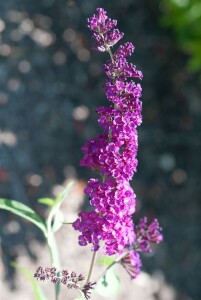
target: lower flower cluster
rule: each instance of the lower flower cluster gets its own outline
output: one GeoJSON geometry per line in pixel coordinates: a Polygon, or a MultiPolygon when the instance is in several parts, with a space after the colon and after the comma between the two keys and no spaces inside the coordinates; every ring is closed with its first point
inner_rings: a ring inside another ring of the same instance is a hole
{"type": "Polygon", "coordinates": [[[36,270],[35,275],[34,273],[34,278],[41,281],[49,280],[56,285],[59,281],[69,289],[77,289],[81,291],[86,299],[90,299],[90,294],[92,289],[95,284],[90,282],[83,285],[83,280],[84,282],[85,278],[82,274],[77,275],[75,272],[70,272],[69,274],[68,270],[64,269],[60,272],[61,274],[62,275],[57,275],[59,274],[56,268],[54,267],[43,267],[39,266],[36,270]]]}
{"type": "Polygon", "coordinates": [[[100,241],[104,241],[104,253],[110,255],[122,253],[125,248],[129,245],[133,243],[135,239],[135,235],[133,229],[133,224],[132,219],[128,216],[124,216],[120,217],[119,215],[111,213],[106,213],[102,215],[94,211],[91,212],[81,211],[78,216],[79,218],[74,222],[73,226],[75,230],[78,230],[82,233],[79,237],[79,243],[82,247],[88,244],[93,244],[92,250],[97,251],[100,246],[100,241]]]}

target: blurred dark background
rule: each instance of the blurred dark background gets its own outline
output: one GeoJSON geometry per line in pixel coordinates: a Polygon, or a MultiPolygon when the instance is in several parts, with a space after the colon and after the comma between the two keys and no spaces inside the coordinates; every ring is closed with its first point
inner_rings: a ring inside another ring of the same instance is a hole
{"type": "MultiPolygon", "coordinates": [[[[57,187],[61,185],[67,178],[74,177],[87,181],[92,174],[88,169],[79,167],[79,161],[82,157],[81,148],[88,138],[94,136],[102,130],[97,126],[96,106],[107,104],[102,88],[104,77],[101,67],[107,58],[107,54],[91,51],[93,41],[86,27],[86,18],[92,15],[97,7],[104,7],[108,12],[109,16],[118,20],[118,28],[125,33],[123,41],[132,41],[137,49],[131,61],[144,72],[143,87],[143,123],[139,130],[138,172],[135,176],[132,183],[138,198],[138,208],[137,217],[147,214],[151,218],[158,217],[162,226],[165,238],[156,255],[144,260],[144,269],[149,272],[159,268],[164,273],[166,278],[177,290],[177,299],[185,300],[190,299],[197,300],[201,299],[200,277],[201,269],[200,251],[201,241],[200,229],[201,221],[200,207],[201,181],[201,84],[201,7],[200,0],[118,0],[112,1],[84,0],[80,1],[66,0],[37,0],[31,1],[19,0],[0,1],[0,196],[21,201],[32,207],[42,216],[44,208],[36,202],[38,198],[54,194],[57,187]]],[[[8,263],[17,257],[21,246],[25,248],[32,259],[36,259],[29,244],[32,239],[43,240],[36,229],[29,226],[23,226],[23,221],[6,212],[0,212],[1,254],[5,276],[10,278],[8,263]]]]}

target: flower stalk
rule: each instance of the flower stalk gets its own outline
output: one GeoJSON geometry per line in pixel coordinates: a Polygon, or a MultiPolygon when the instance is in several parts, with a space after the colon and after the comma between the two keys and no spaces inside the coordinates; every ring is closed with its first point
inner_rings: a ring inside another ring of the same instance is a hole
{"type": "Polygon", "coordinates": [[[90,281],[90,279],[92,275],[92,273],[94,266],[97,254],[97,253],[95,250],[93,253],[91,262],[89,272],[86,280],[86,284],[88,284],[90,281]]]}

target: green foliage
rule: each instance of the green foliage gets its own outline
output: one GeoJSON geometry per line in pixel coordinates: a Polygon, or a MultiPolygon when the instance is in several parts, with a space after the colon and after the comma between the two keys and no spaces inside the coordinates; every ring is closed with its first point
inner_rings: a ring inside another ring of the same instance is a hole
{"type": "Polygon", "coordinates": [[[109,269],[105,274],[104,276],[100,278],[96,285],[95,290],[96,293],[104,297],[114,297],[118,295],[120,290],[120,283],[119,279],[115,273],[113,269],[109,269]]]}
{"type": "MultiPolygon", "coordinates": [[[[20,202],[13,200],[4,199],[0,198],[0,209],[6,210],[15,214],[29,221],[37,226],[43,233],[46,238],[49,248],[51,257],[52,265],[59,269],[60,267],[60,262],[56,242],[54,237],[54,233],[60,228],[63,223],[64,219],[62,212],[60,211],[60,207],[63,201],[67,196],[74,182],[70,182],[65,188],[63,192],[54,200],[50,198],[42,198],[37,201],[50,207],[49,213],[45,224],[41,219],[31,208],[20,202]]],[[[16,268],[22,272],[29,280],[31,282],[34,289],[34,293],[37,300],[45,300],[45,299],[37,283],[30,272],[26,269],[21,267],[15,263],[12,263],[12,266],[16,268]]],[[[60,289],[60,281],[55,286],[55,292],[56,298],[57,300],[59,295],[60,289]]],[[[59,277],[59,272],[57,274],[59,277]]]]}
{"type": "Polygon", "coordinates": [[[97,260],[97,264],[98,263],[101,265],[103,265],[107,267],[111,265],[113,262],[114,264],[115,259],[113,257],[109,256],[105,256],[97,260]]]}
{"type": "Polygon", "coordinates": [[[54,205],[55,201],[53,199],[49,198],[41,198],[37,200],[39,204],[40,203],[46,205],[50,207],[52,207],[54,205]]]}
{"type": "Polygon", "coordinates": [[[32,273],[30,273],[27,269],[22,267],[18,264],[14,262],[11,262],[10,265],[21,272],[22,273],[23,273],[28,280],[32,285],[34,293],[35,299],[36,300],[46,300],[46,298],[43,293],[38,284],[38,283],[33,276],[32,273]]]}
{"type": "Polygon", "coordinates": [[[58,210],[56,216],[55,214],[54,221],[52,227],[52,231],[55,233],[56,232],[60,229],[63,224],[64,220],[64,215],[61,210],[58,210]]]}
{"type": "Polygon", "coordinates": [[[164,13],[161,21],[163,25],[167,26],[172,28],[176,36],[179,46],[185,53],[189,55],[188,66],[192,71],[201,71],[201,0],[161,0],[162,6],[164,13]]]}
{"type": "MultiPolygon", "coordinates": [[[[47,227],[49,234],[53,229],[54,233],[57,229],[58,231],[58,227],[57,223],[55,226],[54,223],[57,222],[58,224],[58,219],[56,217],[59,211],[59,209],[63,201],[67,196],[71,189],[73,184],[75,183],[71,182],[65,187],[65,188],[63,192],[59,194],[50,210],[47,220],[47,227]],[[54,219],[53,225],[52,226],[53,217],[54,219]]],[[[61,220],[60,225],[62,225],[62,217],[61,220]]],[[[61,217],[61,214],[60,215],[61,217]]]]}
{"type": "Polygon", "coordinates": [[[38,215],[29,207],[24,204],[14,200],[9,200],[0,198],[0,209],[6,210],[11,212],[17,215],[22,217],[36,225],[44,234],[45,236],[46,234],[46,227],[44,223],[38,215]]]}

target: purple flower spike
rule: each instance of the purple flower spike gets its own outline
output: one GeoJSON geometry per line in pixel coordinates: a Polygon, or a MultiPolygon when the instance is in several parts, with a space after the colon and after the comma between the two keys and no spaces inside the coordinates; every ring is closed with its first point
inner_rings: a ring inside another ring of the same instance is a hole
{"type": "Polygon", "coordinates": [[[84,155],[80,163],[81,166],[85,166],[99,173],[102,177],[102,181],[94,178],[90,179],[85,190],[85,194],[88,195],[92,211],[88,212],[83,211],[79,213],[78,218],[73,224],[74,229],[80,232],[78,239],[80,245],[84,246],[88,244],[92,245],[91,251],[97,251],[100,247],[100,243],[103,244],[103,253],[110,255],[116,254],[122,256],[121,263],[133,279],[139,274],[141,266],[140,255],[135,251],[146,252],[151,252],[151,243],[159,243],[162,239],[161,229],[156,219],[148,226],[146,218],[141,219],[138,226],[134,229],[132,215],[135,211],[136,201],[136,196],[129,183],[137,169],[138,134],[137,129],[142,123],[142,104],[140,100],[142,89],[140,84],[133,81],[131,78],[142,79],[142,72],[138,70],[133,64],[128,62],[126,58],[134,53],[134,47],[132,43],[128,42],[121,45],[113,55],[110,48],[116,44],[124,35],[115,27],[118,21],[109,19],[105,10],[101,8],[97,8],[97,13],[88,19],[88,25],[96,42],[96,49],[100,51],[106,51],[110,56],[110,61],[106,62],[103,67],[104,72],[107,76],[106,83],[103,87],[107,98],[112,105],[108,107],[99,107],[96,111],[98,115],[98,122],[104,132],[95,138],[88,140],[82,149],[84,155]]]}
{"type": "Polygon", "coordinates": [[[106,34],[105,35],[105,43],[110,47],[114,45],[122,38],[124,34],[122,33],[117,29],[112,29],[114,30],[110,31],[106,34]]]}

